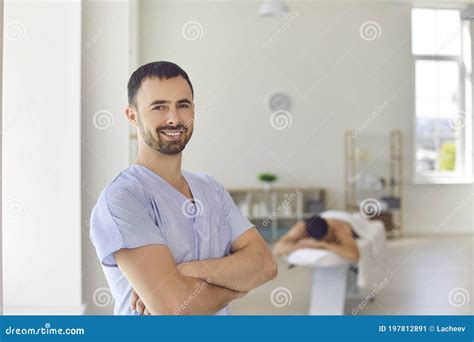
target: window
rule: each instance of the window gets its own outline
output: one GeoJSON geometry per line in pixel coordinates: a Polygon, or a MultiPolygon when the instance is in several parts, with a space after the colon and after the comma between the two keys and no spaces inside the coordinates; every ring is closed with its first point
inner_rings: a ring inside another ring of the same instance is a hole
{"type": "Polygon", "coordinates": [[[462,183],[471,182],[472,176],[472,138],[471,105],[471,47],[468,23],[461,21],[460,11],[449,9],[424,9],[418,8],[412,10],[412,51],[415,62],[415,182],[438,183],[462,183]]]}

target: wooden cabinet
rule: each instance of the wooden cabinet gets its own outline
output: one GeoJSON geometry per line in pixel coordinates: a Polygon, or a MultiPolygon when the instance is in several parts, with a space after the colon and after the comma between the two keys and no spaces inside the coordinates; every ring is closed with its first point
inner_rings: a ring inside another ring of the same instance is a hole
{"type": "Polygon", "coordinates": [[[241,211],[257,228],[268,242],[273,242],[283,235],[299,220],[309,218],[322,211],[326,210],[326,190],[319,188],[273,188],[267,191],[260,188],[236,189],[227,189],[234,201],[241,211]]]}

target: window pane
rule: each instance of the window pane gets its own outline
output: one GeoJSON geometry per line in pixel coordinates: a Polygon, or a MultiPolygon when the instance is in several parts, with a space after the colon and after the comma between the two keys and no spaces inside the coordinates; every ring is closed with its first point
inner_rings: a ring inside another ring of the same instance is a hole
{"type": "Polygon", "coordinates": [[[439,55],[461,55],[461,27],[460,12],[456,10],[417,9],[412,9],[412,50],[414,54],[439,55]]]}
{"type": "Polygon", "coordinates": [[[435,132],[435,123],[436,119],[430,118],[426,118],[420,117],[422,118],[417,118],[416,123],[416,133],[417,137],[428,136],[434,136],[435,132]]]}
{"type": "Polygon", "coordinates": [[[436,162],[438,158],[437,148],[436,143],[436,138],[428,138],[422,139],[417,140],[416,149],[416,172],[435,171],[436,169],[436,162]]]}
{"type": "Polygon", "coordinates": [[[435,100],[437,97],[437,85],[438,75],[436,65],[437,61],[419,60],[415,64],[416,72],[415,70],[416,80],[416,94],[417,98],[427,100],[435,100]]]}
{"type": "Polygon", "coordinates": [[[428,117],[449,118],[458,113],[460,100],[459,95],[460,77],[458,62],[452,61],[417,60],[415,68],[416,84],[416,113],[417,117],[428,117]]]}
{"type": "Polygon", "coordinates": [[[457,104],[458,100],[457,95],[459,91],[460,80],[459,79],[459,63],[452,61],[444,61],[442,62],[438,62],[436,63],[438,75],[438,84],[439,90],[438,97],[440,100],[453,102],[457,104]]]}
{"type": "Polygon", "coordinates": [[[456,137],[456,133],[453,126],[451,119],[445,118],[441,118],[437,120],[436,121],[436,130],[439,137],[448,138],[452,138],[456,137]]]}
{"type": "Polygon", "coordinates": [[[458,116],[460,112],[459,108],[460,100],[460,68],[458,62],[450,61],[417,60],[415,66],[416,86],[416,172],[442,172],[453,173],[456,169],[456,147],[458,143],[459,135],[453,124],[453,117],[458,116]]]}
{"type": "Polygon", "coordinates": [[[456,132],[450,119],[442,118],[417,118],[416,125],[416,133],[418,138],[424,138],[428,137],[432,138],[436,137],[441,138],[455,138],[458,136],[456,132]]]}
{"type": "Polygon", "coordinates": [[[456,149],[458,145],[457,140],[450,137],[439,138],[435,137],[418,137],[416,145],[416,169],[417,173],[430,172],[441,172],[450,173],[455,172],[457,167],[456,158],[456,149]]]}
{"type": "Polygon", "coordinates": [[[454,172],[456,169],[456,144],[454,140],[446,139],[441,140],[438,156],[438,160],[439,170],[445,172],[454,172]]]}

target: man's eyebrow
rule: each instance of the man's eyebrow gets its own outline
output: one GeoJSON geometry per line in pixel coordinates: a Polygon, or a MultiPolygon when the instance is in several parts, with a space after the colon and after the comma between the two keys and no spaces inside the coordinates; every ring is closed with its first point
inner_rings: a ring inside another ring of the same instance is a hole
{"type": "Polygon", "coordinates": [[[190,100],[186,99],[181,99],[177,101],[178,104],[185,103],[192,105],[190,104],[192,104],[190,100]]]}
{"type": "Polygon", "coordinates": [[[157,100],[153,101],[152,103],[150,103],[149,107],[160,104],[169,104],[170,102],[171,101],[163,100],[157,100]]]}
{"type": "MultiPolygon", "coordinates": [[[[151,103],[150,103],[149,107],[151,107],[156,105],[165,104],[170,104],[171,102],[172,101],[164,100],[156,100],[151,103]]],[[[181,100],[176,101],[177,104],[186,103],[190,104],[191,106],[192,102],[190,100],[186,99],[179,99],[181,100]]]]}

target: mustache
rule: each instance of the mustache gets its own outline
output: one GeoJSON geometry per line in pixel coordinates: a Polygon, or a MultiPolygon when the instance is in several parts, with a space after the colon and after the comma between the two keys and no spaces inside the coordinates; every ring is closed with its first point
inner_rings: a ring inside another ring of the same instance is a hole
{"type": "Polygon", "coordinates": [[[159,132],[163,130],[179,130],[184,132],[188,130],[188,127],[184,125],[179,125],[175,126],[162,126],[158,128],[157,127],[157,132],[159,132]]]}

